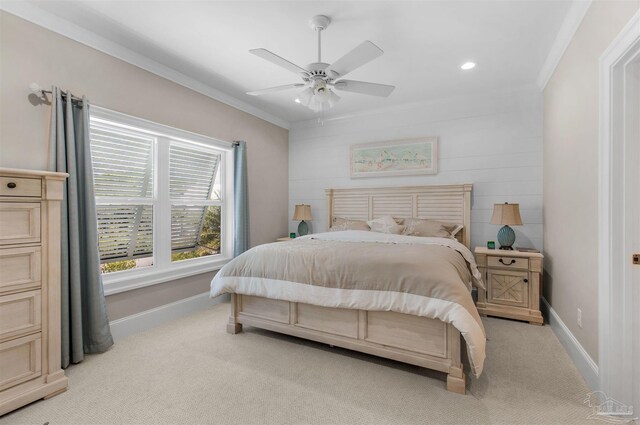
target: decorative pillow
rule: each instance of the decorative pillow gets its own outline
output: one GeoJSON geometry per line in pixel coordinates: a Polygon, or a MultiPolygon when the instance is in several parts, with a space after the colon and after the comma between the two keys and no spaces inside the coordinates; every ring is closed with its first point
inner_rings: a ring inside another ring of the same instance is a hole
{"type": "Polygon", "coordinates": [[[356,230],[369,231],[371,230],[369,226],[366,221],[356,220],[347,219],[339,217],[334,217],[329,231],[335,231],[356,230]]]}
{"type": "Polygon", "coordinates": [[[441,237],[454,239],[456,234],[464,227],[461,225],[441,222],[433,220],[412,218],[407,218],[404,220],[405,228],[404,235],[427,237],[441,237]]]}
{"type": "Polygon", "coordinates": [[[366,222],[370,227],[372,231],[377,232],[384,233],[401,234],[404,230],[404,226],[399,226],[395,219],[391,216],[385,216],[366,222]]]}
{"type": "Polygon", "coordinates": [[[395,224],[397,225],[390,226],[388,227],[386,232],[385,233],[400,235],[402,235],[404,232],[406,228],[406,226],[395,224]]]}

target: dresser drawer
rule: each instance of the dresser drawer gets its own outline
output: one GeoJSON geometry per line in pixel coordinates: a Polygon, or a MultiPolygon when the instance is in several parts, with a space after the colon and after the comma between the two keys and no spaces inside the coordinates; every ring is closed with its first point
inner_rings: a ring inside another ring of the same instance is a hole
{"type": "Polygon", "coordinates": [[[522,258],[506,256],[502,256],[498,257],[494,256],[488,256],[487,261],[488,267],[496,267],[500,268],[504,267],[512,269],[522,269],[527,270],[529,266],[529,260],[526,258],[522,258]]]}
{"type": "Polygon", "coordinates": [[[40,178],[22,178],[2,176],[0,178],[0,196],[25,197],[41,197],[41,188],[42,186],[40,178]]]}
{"type": "Polygon", "coordinates": [[[11,291],[32,289],[40,287],[41,277],[41,249],[38,245],[32,247],[10,248],[0,249],[0,294],[11,291]]]}
{"type": "Polygon", "coordinates": [[[8,295],[0,296],[0,340],[18,336],[41,330],[41,291],[37,290],[8,295]]]}
{"type": "Polygon", "coordinates": [[[41,376],[41,332],[27,336],[10,340],[0,344],[0,391],[4,389],[41,376]]]}
{"type": "Polygon", "coordinates": [[[35,243],[40,242],[40,203],[24,203],[0,202],[0,245],[27,243],[35,243]]]}

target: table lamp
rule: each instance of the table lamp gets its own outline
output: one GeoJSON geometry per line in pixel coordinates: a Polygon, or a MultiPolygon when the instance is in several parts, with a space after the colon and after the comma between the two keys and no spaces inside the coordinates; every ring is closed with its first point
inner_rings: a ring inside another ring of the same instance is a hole
{"type": "Polygon", "coordinates": [[[309,231],[307,222],[312,220],[311,210],[310,205],[301,204],[299,205],[295,205],[295,209],[293,219],[295,221],[301,220],[298,227],[298,234],[301,236],[307,235],[309,231]]]}
{"type": "Polygon", "coordinates": [[[497,238],[500,245],[500,249],[511,250],[516,238],[515,231],[508,225],[522,225],[522,222],[519,209],[519,204],[513,204],[506,203],[502,204],[495,204],[493,213],[490,224],[504,225],[498,232],[497,238]]]}

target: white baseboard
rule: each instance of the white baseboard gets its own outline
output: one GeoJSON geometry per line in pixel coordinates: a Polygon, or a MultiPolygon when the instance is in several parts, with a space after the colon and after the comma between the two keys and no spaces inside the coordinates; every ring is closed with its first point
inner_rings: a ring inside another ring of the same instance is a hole
{"type": "Polygon", "coordinates": [[[545,298],[541,298],[541,305],[543,312],[548,319],[551,327],[561,343],[566,350],[589,387],[594,391],[599,389],[599,371],[598,366],[571,332],[545,298]]]}
{"type": "Polygon", "coordinates": [[[111,333],[115,342],[128,336],[160,325],[165,323],[188,315],[220,303],[229,300],[229,295],[223,295],[213,299],[209,298],[209,293],[207,292],[168,304],[119,319],[110,322],[111,333]]]}

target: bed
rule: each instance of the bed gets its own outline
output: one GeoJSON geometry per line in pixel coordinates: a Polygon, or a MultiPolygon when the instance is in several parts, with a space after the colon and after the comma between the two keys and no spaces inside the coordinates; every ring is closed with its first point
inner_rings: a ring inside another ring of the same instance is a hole
{"type": "Polygon", "coordinates": [[[359,221],[385,216],[425,218],[463,225],[456,240],[384,234],[356,231],[320,233],[290,241],[263,245],[253,248],[226,265],[212,281],[211,297],[231,293],[231,311],[227,327],[228,333],[237,334],[246,325],[295,336],[424,367],[446,373],[446,389],[461,394],[465,394],[466,378],[461,354],[466,347],[472,374],[479,376],[482,371],[485,352],[485,337],[483,327],[470,295],[471,284],[482,285],[482,280],[469,250],[470,236],[470,184],[388,188],[327,189],[327,223],[334,223],[334,216],[359,221]]]}

